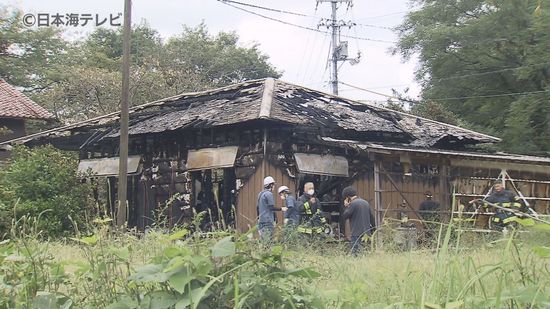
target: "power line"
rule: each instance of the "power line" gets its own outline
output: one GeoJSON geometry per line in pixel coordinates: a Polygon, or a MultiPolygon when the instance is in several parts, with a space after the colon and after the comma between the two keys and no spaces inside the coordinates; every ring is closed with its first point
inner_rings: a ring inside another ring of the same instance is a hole
{"type": "MultiPolygon", "coordinates": [[[[267,7],[238,1],[230,0],[217,0],[219,1],[249,7],[264,10],[279,13],[286,14],[303,17],[314,18],[319,18],[314,15],[310,15],[302,13],[295,12],[284,10],[267,7]]],[[[382,29],[394,31],[392,27],[382,26],[370,24],[354,23],[356,25],[366,27],[382,29]]],[[[397,14],[402,13],[401,11],[397,14]]],[[[391,15],[393,14],[388,14],[391,15]]]]}
{"type": "Polygon", "coordinates": [[[307,17],[316,18],[316,16],[299,13],[283,10],[266,7],[261,6],[237,1],[229,0],[218,0],[218,1],[240,5],[269,11],[286,14],[304,17],[307,17]]]}
{"type": "Polygon", "coordinates": [[[386,97],[392,99],[408,101],[398,97],[391,95],[389,95],[382,93],[374,91],[368,89],[353,85],[340,81],[339,83],[356,89],[378,95],[386,97]]]}
{"type": "Polygon", "coordinates": [[[393,31],[394,29],[392,27],[382,26],[370,24],[355,23],[355,25],[360,26],[372,28],[382,29],[387,30],[393,31]]]}
{"type": "MultiPolygon", "coordinates": [[[[223,0],[217,0],[217,1],[226,5],[234,8],[248,13],[254,15],[273,21],[281,23],[290,26],[296,27],[302,29],[316,32],[326,34],[329,32],[318,30],[320,29],[313,28],[292,23],[265,15],[239,7],[228,2],[223,0]]],[[[373,42],[394,44],[397,42],[375,39],[367,38],[348,35],[342,35],[340,36],[344,37],[373,42]]]]}
{"type": "Polygon", "coordinates": [[[409,11],[398,11],[400,12],[395,12],[382,15],[373,16],[365,17],[359,19],[357,20],[362,20],[375,19],[385,17],[397,15],[407,13],[409,13],[409,11]]]}
{"type": "MultiPolygon", "coordinates": [[[[521,92],[487,95],[467,96],[461,97],[457,97],[435,98],[424,98],[427,100],[439,101],[450,100],[457,100],[479,98],[492,98],[496,97],[517,96],[536,94],[545,93],[550,93],[550,89],[549,90],[533,91],[521,92]]],[[[401,98],[391,95],[389,95],[367,89],[357,86],[346,83],[340,81],[341,84],[360,90],[393,99],[396,99],[402,101],[414,103],[420,102],[416,100],[410,100],[401,98]]]]}

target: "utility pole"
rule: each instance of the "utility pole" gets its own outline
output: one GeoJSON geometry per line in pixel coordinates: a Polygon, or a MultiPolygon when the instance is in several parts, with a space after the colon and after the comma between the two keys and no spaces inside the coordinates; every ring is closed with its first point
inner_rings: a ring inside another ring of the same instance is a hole
{"type": "Polygon", "coordinates": [[[334,95],[338,95],[338,61],[339,37],[338,39],[339,33],[339,26],[337,22],[337,4],[336,0],[331,2],[332,10],[331,18],[332,24],[331,23],[332,33],[332,57],[331,61],[332,65],[332,77],[331,79],[332,91],[334,95]]]}
{"type": "Polygon", "coordinates": [[[322,20],[317,26],[325,26],[331,29],[331,42],[332,51],[329,59],[331,71],[330,81],[333,95],[338,95],[338,62],[347,61],[349,60],[352,65],[357,64],[360,58],[360,52],[357,58],[348,58],[347,42],[340,41],[340,27],[351,27],[355,25],[353,22],[338,21],[337,16],[337,3],[344,3],[350,6],[354,5],[352,0],[317,0],[317,6],[320,3],[330,2],[331,4],[332,11],[330,20],[322,20]]]}
{"type": "Polygon", "coordinates": [[[127,174],[128,152],[129,100],[129,79],[130,57],[131,23],[131,0],[125,0],[124,11],[123,47],[122,80],[121,110],[120,123],[120,136],[119,159],[118,199],[116,218],[116,224],[119,229],[123,229],[127,222],[127,174]]]}

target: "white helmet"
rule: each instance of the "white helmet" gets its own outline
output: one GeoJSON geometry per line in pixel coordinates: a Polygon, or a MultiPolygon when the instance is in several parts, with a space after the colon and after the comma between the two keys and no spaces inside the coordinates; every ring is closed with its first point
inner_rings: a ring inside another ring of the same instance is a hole
{"type": "Polygon", "coordinates": [[[263,181],[264,187],[266,187],[270,185],[270,184],[274,184],[275,182],[274,178],[270,176],[266,176],[268,177],[265,177],[263,181]]]}
{"type": "Polygon", "coordinates": [[[289,191],[289,188],[286,186],[282,186],[278,188],[278,194],[281,194],[282,192],[289,191]]]}

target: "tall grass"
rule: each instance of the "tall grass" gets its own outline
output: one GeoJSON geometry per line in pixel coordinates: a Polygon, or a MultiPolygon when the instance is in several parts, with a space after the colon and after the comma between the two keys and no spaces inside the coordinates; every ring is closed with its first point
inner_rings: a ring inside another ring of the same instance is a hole
{"type": "Polygon", "coordinates": [[[389,243],[382,243],[359,257],[350,256],[346,244],[310,240],[267,248],[244,236],[229,238],[227,233],[209,233],[209,237],[196,233],[190,236],[180,231],[170,234],[153,231],[144,235],[113,235],[105,228],[98,228],[95,234],[87,237],[57,241],[40,240],[30,221],[25,221],[19,230],[14,230],[10,241],[0,244],[0,308],[22,308],[29,305],[34,308],[91,308],[106,307],[133,293],[139,297],[155,291],[173,292],[169,283],[140,282],[128,279],[136,277],[143,265],[159,265],[170,264],[170,257],[181,254],[184,260],[202,256],[211,262],[212,271],[201,280],[205,280],[201,290],[222,294],[208,296],[210,300],[223,301],[218,306],[236,308],[270,307],[266,304],[278,297],[262,291],[254,291],[254,284],[264,286],[281,297],[282,307],[355,308],[548,308],[550,304],[550,253],[548,232],[511,233],[488,242],[482,235],[465,233],[454,226],[442,227],[434,247],[408,251],[399,251],[389,243]],[[253,294],[256,306],[247,307],[253,294]],[[303,276],[287,281],[284,276],[303,276]],[[317,273],[298,270],[314,269],[317,273]],[[224,246],[235,242],[229,249],[224,246]]]}

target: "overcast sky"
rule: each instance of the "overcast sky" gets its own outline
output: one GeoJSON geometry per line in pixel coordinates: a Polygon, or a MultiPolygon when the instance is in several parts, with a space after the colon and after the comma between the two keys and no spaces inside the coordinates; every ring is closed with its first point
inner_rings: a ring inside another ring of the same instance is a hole
{"type": "MultiPolygon", "coordinates": [[[[247,46],[258,43],[260,50],[269,56],[272,64],[283,72],[283,80],[320,90],[330,92],[327,61],[330,44],[330,35],[297,28],[259,17],[233,8],[214,0],[133,0],[132,22],[137,23],[144,19],[165,38],[180,32],[183,25],[194,26],[204,21],[211,33],[222,31],[236,31],[240,38],[242,45],[247,46]]],[[[362,55],[360,63],[353,66],[348,63],[342,64],[339,73],[340,81],[385,94],[391,94],[391,87],[399,91],[409,88],[409,95],[416,96],[420,90],[414,79],[415,61],[403,63],[399,56],[392,56],[388,50],[393,44],[366,40],[361,40],[342,37],[342,41],[348,41],[350,57],[355,57],[359,50],[362,55]]],[[[397,26],[410,8],[407,0],[355,0],[352,8],[342,5],[338,12],[338,18],[347,21],[353,20],[358,25],[351,29],[343,29],[341,33],[363,38],[393,42],[397,35],[385,28],[397,26]]],[[[52,14],[87,13],[105,15],[123,13],[123,0],[105,0],[85,1],[63,0],[2,0],[2,3],[21,9],[25,13],[48,13],[52,14]]],[[[316,29],[321,18],[330,18],[330,3],[320,3],[316,10],[316,0],[237,0],[246,3],[304,14],[308,17],[285,14],[245,7],[249,10],[294,24],[316,29]]],[[[384,97],[340,85],[340,95],[353,99],[383,101],[384,97]]],[[[76,36],[83,35],[94,28],[88,27],[71,28],[71,35],[76,36]]]]}

